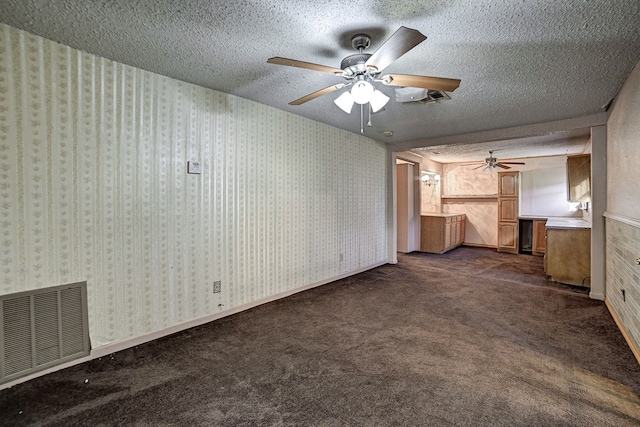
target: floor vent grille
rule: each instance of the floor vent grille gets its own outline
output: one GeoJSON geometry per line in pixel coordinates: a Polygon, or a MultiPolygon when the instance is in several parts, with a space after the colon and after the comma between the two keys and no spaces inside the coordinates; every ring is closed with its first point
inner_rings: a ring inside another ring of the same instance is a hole
{"type": "Polygon", "coordinates": [[[89,354],[89,348],[86,281],[67,285],[0,296],[0,384],[89,354]]]}

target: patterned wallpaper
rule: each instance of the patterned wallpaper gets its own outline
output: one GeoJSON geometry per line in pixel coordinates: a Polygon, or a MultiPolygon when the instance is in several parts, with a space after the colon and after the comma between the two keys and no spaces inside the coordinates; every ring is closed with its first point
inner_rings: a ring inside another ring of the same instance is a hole
{"type": "Polygon", "coordinates": [[[133,337],[386,261],[386,147],[374,141],[249,101],[170,79],[72,49],[0,24],[0,292],[4,294],[86,280],[88,284],[90,334],[94,346],[133,337]],[[201,161],[203,174],[186,174],[187,160],[201,161]],[[222,293],[212,293],[213,281],[222,281],[222,293]]]}

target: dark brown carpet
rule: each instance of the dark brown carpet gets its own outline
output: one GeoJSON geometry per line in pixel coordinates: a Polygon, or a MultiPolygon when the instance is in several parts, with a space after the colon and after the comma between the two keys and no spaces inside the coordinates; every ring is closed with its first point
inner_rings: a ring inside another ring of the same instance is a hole
{"type": "Polygon", "coordinates": [[[603,303],[589,299],[585,292],[546,281],[542,271],[542,258],[525,255],[498,254],[493,250],[461,247],[445,255],[415,254],[401,255],[399,265],[388,265],[208,324],[31,381],[0,392],[1,425],[94,426],[107,425],[240,426],[640,426],[640,368],[603,303]]]}

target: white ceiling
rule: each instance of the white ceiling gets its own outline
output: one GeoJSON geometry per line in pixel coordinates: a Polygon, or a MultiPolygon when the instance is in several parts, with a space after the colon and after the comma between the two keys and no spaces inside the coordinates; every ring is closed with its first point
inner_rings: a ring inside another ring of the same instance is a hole
{"type": "MultiPolygon", "coordinates": [[[[615,97],[640,55],[640,0],[563,1],[551,0],[410,0],[355,0],[348,2],[333,0],[180,0],[117,0],[87,1],[3,0],[0,4],[0,21],[82,50],[157,73],[249,99],[356,133],[360,131],[360,118],[356,110],[349,116],[332,104],[340,92],[331,93],[298,106],[289,106],[288,102],[325,87],[342,82],[343,78],[320,72],[268,64],[267,58],[281,56],[338,68],[342,58],[355,52],[350,45],[352,35],[365,32],[372,37],[371,53],[401,26],[417,29],[429,38],[389,66],[384,72],[436,76],[462,79],[461,86],[450,95],[452,99],[435,104],[389,102],[385,110],[373,116],[372,125],[364,133],[375,140],[415,147],[429,145],[429,141],[459,135],[593,116],[615,97]],[[382,136],[384,130],[393,130],[393,137],[382,136]]],[[[544,138],[558,135],[539,126],[541,138],[524,141],[545,143],[544,138]]],[[[393,87],[378,88],[393,98],[393,87]]],[[[523,143],[512,139],[511,146],[523,143]]]]}

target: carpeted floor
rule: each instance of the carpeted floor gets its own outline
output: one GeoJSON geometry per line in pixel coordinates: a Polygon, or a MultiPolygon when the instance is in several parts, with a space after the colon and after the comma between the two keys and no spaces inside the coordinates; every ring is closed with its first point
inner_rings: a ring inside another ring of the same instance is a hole
{"type": "Polygon", "coordinates": [[[236,426],[640,426],[640,368],[603,303],[589,299],[586,292],[547,281],[542,271],[542,258],[525,255],[499,254],[495,250],[462,247],[442,256],[418,253],[400,256],[398,265],[388,265],[128,350],[42,377],[0,392],[0,425],[92,426],[111,425],[236,426]]]}

